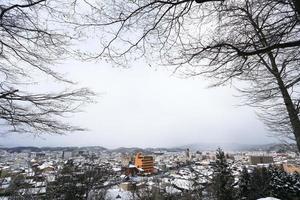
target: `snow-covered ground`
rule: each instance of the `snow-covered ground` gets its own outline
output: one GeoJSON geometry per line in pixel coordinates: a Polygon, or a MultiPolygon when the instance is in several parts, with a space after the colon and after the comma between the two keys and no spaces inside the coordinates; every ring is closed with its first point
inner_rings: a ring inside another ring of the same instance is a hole
{"type": "Polygon", "coordinates": [[[107,192],[105,199],[110,200],[114,199],[125,200],[129,200],[133,199],[132,194],[132,193],[128,191],[124,191],[123,189],[119,188],[115,188],[117,187],[111,189],[110,188],[107,192]]]}

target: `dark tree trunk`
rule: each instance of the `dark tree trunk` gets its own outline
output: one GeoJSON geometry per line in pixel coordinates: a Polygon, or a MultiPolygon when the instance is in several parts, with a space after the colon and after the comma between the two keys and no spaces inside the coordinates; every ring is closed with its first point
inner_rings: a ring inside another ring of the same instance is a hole
{"type": "Polygon", "coordinates": [[[294,134],[297,144],[298,149],[300,152],[300,120],[298,114],[298,112],[295,107],[292,100],[290,95],[283,81],[279,75],[278,77],[276,77],[281,93],[284,100],[284,101],[288,114],[291,124],[294,134]]]}
{"type": "Polygon", "coordinates": [[[277,65],[275,58],[272,53],[271,51],[268,55],[271,62],[272,68],[273,73],[277,81],[281,94],[283,98],[286,109],[288,114],[289,120],[291,124],[295,138],[297,145],[298,150],[300,153],[300,120],[298,114],[298,112],[296,108],[288,91],[288,89],[283,80],[280,73],[279,73],[277,65]]]}
{"type": "Polygon", "coordinates": [[[300,16],[300,0],[293,0],[294,5],[295,9],[299,16],[300,16]]]}

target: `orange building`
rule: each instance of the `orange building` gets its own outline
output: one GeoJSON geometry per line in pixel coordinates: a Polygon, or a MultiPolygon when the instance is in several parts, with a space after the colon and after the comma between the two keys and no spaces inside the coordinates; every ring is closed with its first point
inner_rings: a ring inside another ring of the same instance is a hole
{"type": "Polygon", "coordinates": [[[153,173],[154,171],[154,160],[152,156],[141,155],[143,154],[141,153],[137,153],[136,157],[135,158],[135,166],[138,168],[140,168],[144,170],[144,172],[149,173],[153,173]]]}
{"type": "Polygon", "coordinates": [[[290,164],[283,164],[282,166],[284,171],[288,173],[300,173],[300,165],[290,164]]]}

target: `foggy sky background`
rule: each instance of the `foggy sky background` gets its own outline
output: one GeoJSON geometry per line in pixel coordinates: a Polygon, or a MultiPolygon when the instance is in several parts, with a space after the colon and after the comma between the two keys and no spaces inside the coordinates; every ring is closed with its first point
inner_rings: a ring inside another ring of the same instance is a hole
{"type": "MultiPolygon", "coordinates": [[[[241,103],[241,99],[233,96],[236,92],[229,87],[206,89],[210,82],[199,77],[186,79],[182,79],[171,75],[171,71],[158,67],[150,67],[143,63],[137,63],[129,69],[114,68],[109,64],[103,62],[95,63],[89,63],[69,60],[55,67],[59,71],[64,73],[66,77],[77,82],[78,87],[89,87],[99,95],[95,98],[98,103],[82,107],[83,113],[79,113],[68,119],[71,123],[90,129],[89,131],[69,134],[64,136],[46,135],[37,138],[27,134],[8,134],[0,139],[0,145],[5,146],[81,146],[99,145],[110,148],[114,148],[122,146],[129,147],[171,147],[194,143],[227,143],[258,144],[274,142],[276,140],[268,136],[264,126],[256,117],[253,108],[236,106],[241,103]]],[[[39,91],[57,89],[63,86],[59,85],[48,78],[43,77],[43,84],[36,86],[39,91]]]]}

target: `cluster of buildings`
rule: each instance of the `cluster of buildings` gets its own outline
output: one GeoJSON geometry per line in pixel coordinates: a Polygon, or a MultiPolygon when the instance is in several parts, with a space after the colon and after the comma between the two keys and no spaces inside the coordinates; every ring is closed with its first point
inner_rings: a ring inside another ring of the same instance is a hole
{"type": "Polygon", "coordinates": [[[139,152],[134,156],[126,155],[122,155],[121,159],[122,167],[122,171],[124,171],[124,174],[128,176],[143,175],[150,175],[158,171],[156,169],[154,166],[154,156],[144,155],[140,152],[139,152]]]}
{"type": "MultiPolygon", "coordinates": [[[[213,171],[211,166],[216,160],[215,152],[211,151],[191,151],[188,149],[180,151],[157,151],[144,153],[140,152],[131,153],[125,152],[118,152],[98,149],[84,150],[50,151],[34,152],[27,151],[17,152],[11,152],[4,150],[0,150],[0,198],[4,199],[12,195],[11,191],[16,188],[19,195],[28,194],[36,196],[41,195],[47,195],[50,186],[62,177],[62,172],[67,163],[72,162],[76,169],[71,177],[79,179],[84,172],[92,166],[102,168],[111,169],[114,174],[102,182],[100,187],[93,187],[93,192],[98,188],[105,188],[107,199],[114,197],[119,197],[119,199],[130,199],[132,192],[140,188],[151,187],[155,187],[171,193],[179,193],[185,190],[189,190],[196,183],[205,185],[212,176],[213,171]],[[15,188],[17,182],[20,187],[15,188]]],[[[230,152],[225,155],[230,163],[231,161],[235,175],[239,174],[243,166],[252,167],[258,167],[272,164],[280,166],[288,173],[300,172],[300,159],[298,155],[294,153],[258,152],[230,152]]],[[[85,187],[81,184],[76,184],[76,187],[85,187]]]]}
{"type": "MultiPolygon", "coordinates": [[[[116,193],[125,199],[130,199],[128,192],[136,190],[145,187],[155,187],[158,189],[166,190],[172,193],[180,193],[184,190],[188,190],[192,188],[196,185],[205,185],[211,180],[213,172],[212,166],[216,160],[215,152],[211,151],[206,151],[202,152],[198,151],[191,152],[188,148],[184,151],[180,152],[154,152],[150,155],[145,155],[138,153],[135,155],[131,155],[125,154],[121,156],[121,160],[124,178],[122,184],[109,191],[119,191],[116,193]],[[121,189],[122,193],[117,188],[121,189]]],[[[288,173],[300,173],[300,159],[298,155],[293,153],[260,152],[256,151],[254,152],[230,152],[226,154],[226,158],[231,164],[235,177],[239,176],[243,166],[245,166],[250,170],[254,168],[266,167],[270,165],[274,165],[280,167],[288,173]]]]}

